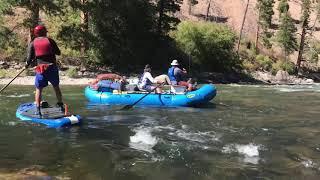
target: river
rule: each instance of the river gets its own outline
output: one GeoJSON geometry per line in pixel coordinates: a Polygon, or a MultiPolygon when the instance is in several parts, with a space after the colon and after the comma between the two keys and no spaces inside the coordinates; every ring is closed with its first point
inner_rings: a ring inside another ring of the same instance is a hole
{"type": "MultiPolygon", "coordinates": [[[[22,122],[15,117],[15,110],[20,103],[33,101],[33,86],[10,86],[5,92],[0,95],[0,153],[0,174],[17,174],[28,168],[43,172],[49,177],[60,179],[129,179],[176,180],[243,179],[320,179],[320,85],[290,86],[236,85],[217,85],[218,95],[210,104],[202,108],[159,108],[137,107],[130,110],[119,110],[121,106],[96,106],[88,104],[83,94],[83,87],[77,86],[63,86],[62,91],[71,111],[84,117],[83,125],[68,128],[50,129],[43,126],[22,122]]],[[[46,88],[44,95],[49,103],[55,103],[55,97],[50,89],[46,88]]]]}

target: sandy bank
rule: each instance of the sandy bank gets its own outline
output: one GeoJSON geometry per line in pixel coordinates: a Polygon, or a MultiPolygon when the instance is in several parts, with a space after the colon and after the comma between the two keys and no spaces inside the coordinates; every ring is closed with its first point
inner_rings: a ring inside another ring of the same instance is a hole
{"type": "MultiPolygon", "coordinates": [[[[89,81],[91,81],[94,79],[92,78],[70,78],[66,76],[60,76],[60,84],[63,85],[87,85],[89,81]]],[[[26,76],[24,77],[19,77],[14,80],[11,84],[14,85],[34,85],[34,76],[26,76]]],[[[7,84],[8,83],[13,79],[11,78],[4,78],[0,79],[0,84],[3,85],[7,84]]]]}

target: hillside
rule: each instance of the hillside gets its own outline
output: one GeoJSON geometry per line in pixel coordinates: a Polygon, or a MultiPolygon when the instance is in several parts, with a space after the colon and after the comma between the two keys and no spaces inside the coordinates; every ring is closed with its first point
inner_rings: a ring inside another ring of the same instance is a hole
{"type": "MultiPolygon", "coordinates": [[[[247,0],[211,0],[211,7],[209,12],[210,20],[220,23],[226,24],[232,29],[239,34],[245,10],[246,6],[247,0]]],[[[191,20],[195,21],[204,20],[208,8],[209,0],[200,0],[198,4],[192,7],[192,14],[189,14],[189,7],[187,1],[188,0],[184,0],[181,7],[181,11],[178,16],[184,20],[191,20]]],[[[250,0],[249,6],[243,31],[243,37],[253,42],[256,38],[257,24],[257,19],[258,17],[256,7],[257,0],[250,0]]],[[[290,13],[293,19],[295,20],[297,29],[298,29],[297,34],[301,32],[299,21],[301,14],[301,6],[297,0],[293,0],[289,2],[290,8],[290,13]]],[[[320,22],[315,23],[316,21],[316,17],[314,12],[312,12],[310,24],[311,26],[315,25],[315,31],[312,38],[315,39],[320,40],[320,22]]],[[[265,50],[265,53],[269,55],[271,54],[277,57],[283,57],[282,52],[280,48],[276,46],[273,46],[272,50],[265,50]]],[[[276,27],[279,19],[278,16],[279,13],[277,9],[279,3],[280,2],[276,1],[274,8],[275,13],[273,17],[273,22],[276,27]]],[[[295,61],[297,56],[297,51],[291,55],[291,60],[295,61]]],[[[297,35],[297,40],[301,39],[297,35]]]]}
{"type": "MultiPolygon", "coordinates": [[[[231,27],[231,28],[239,33],[242,21],[246,6],[247,0],[213,0],[210,10],[210,15],[212,20],[217,22],[224,23],[231,27]]],[[[182,19],[201,20],[206,14],[207,9],[208,5],[208,0],[199,0],[199,3],[192,8],[193,15],[189,15],[188,11],[189,7],[188,8],[187,0],[184,0],[181,9],[179,16],[182,19]]],[[[246,36],[251,39],[254,39],[257,28],[257,23],[256,0],[250,0],[250,2],[246,20],[245,22],[244,31],[243,31],[246,36]]],[[[300,14],[301,8],[298,0],[293,0],[289,2],[290,7],[290,11],[292,18],[298,22],[300,18],[300,14]]],[[[274,9],[275,13],[273,17],[273,21],[276,25],[278,22],[278,12],[277,10],[278,2],[277,0],[274,9]]],[[[320,40],[320,24],[317,22],[316,27],[317,31],[314,33],[314,37],[320,40]]],[[[315,14],[312,12],[310,24],[313,25],[315,21],[315,14]]]]}

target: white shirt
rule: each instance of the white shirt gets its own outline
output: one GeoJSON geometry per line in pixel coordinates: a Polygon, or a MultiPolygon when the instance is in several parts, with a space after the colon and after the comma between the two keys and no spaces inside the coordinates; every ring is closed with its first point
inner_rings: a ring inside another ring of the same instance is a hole
{"type": "Polygon", "coordinates": [[[143,76],[140,85],[139,83],[139,88],[144,88],[147,84],[148,80],[152,83],[156,83],[155,79],[153,78],[150,72],[145,72],[143,76]]]}

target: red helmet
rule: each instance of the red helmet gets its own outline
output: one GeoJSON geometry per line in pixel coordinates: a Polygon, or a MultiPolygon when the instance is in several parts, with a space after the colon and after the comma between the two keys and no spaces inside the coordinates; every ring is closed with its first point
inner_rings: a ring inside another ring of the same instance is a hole
{"type": "Polygon", "coordinates": [[[34,29],[34,35],[37,37],[42,36],[46,36],[47,30],[45,26],[41,25],[37,25],[34,29]]]}

